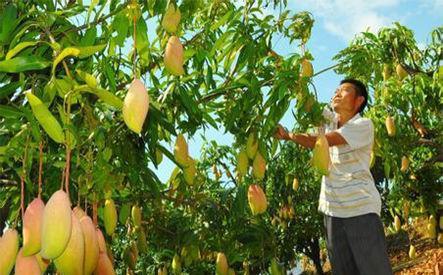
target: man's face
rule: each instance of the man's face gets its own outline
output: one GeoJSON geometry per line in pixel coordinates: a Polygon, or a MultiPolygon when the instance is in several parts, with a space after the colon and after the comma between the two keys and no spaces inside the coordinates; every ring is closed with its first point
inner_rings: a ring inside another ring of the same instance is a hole
{"type": "Polygon", "coordinates": [[[337,89],[332,99],[332,106],[335,112],[338,113],[348,112],[353,113],[357,113],[364,99],[362,96],[358,96],[355,89],[354,85],[350,83],[342,83],[337,89]]]}

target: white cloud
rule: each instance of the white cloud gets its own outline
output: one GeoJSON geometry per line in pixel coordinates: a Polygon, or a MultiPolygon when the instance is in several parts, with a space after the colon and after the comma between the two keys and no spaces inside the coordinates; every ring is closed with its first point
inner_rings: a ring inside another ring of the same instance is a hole
{"type": "MultiPolygon", "coordinates": [[[[308,10],[313,13],[314,17],[321,22],[326,30],[335,35],[342,38],[348,42],[357,34],[368,29],[373,32],[378,31],[381,27],[389,25],[394,21],[386,15],[385,9],[394,8],[400,4],[400,0],[374,0],[370,1],[364,0],[304,0],[291,2],[291,6],[298,9],[308,10]]],[[[443,0],[433,0],[436,1],[443,1],[443,0]]]]}

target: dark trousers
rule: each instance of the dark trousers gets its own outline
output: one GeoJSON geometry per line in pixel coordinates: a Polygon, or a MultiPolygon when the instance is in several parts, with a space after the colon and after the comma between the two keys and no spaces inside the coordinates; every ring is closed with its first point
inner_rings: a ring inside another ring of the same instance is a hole
{"type": "Polygon", "coordinates": [[[389,275],[393,274],[389,260],[383,228],[381,221],[378,215],[374,213],[348,218],[338,218],[325,215],[324,220],[326,231],[326,237],[327,247],[333,275],[389,275]]]}

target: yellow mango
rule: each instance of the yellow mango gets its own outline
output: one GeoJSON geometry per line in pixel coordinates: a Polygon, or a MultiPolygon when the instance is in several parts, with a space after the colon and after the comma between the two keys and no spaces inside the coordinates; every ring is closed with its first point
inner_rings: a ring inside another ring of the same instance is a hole
{"type": "Polygon", "coordinates": [[[410,258],[411,259],[415,259],[416,257],[416,251],[414,245],[410,245],[409,253],[408,254],[410,258]]]}
{"type": "Polygon", "coordinates": [[[179,9],[174,6],[176,5],[170,4],[169,5],[163,17],[162,22],[162,27],[169,33],[175,33],[177,30],[181,17],[181,13],[179,9]]]}
{"type": "Polygon", "coordinates": [[[327,140],[324,134],[320,134],[317,138],[313,151],[312,164],[322,175],[328,175],[329,173],[330,156],[329,153],[329,145],[327,140]]]}
{"type": "Polygon", "coordinates": [[[196,161],[191,158],[189,158],[188,162],[188,166],[184,168],[183,173],[184,178],[186,183],[190,185],[192,185],[194,184],[194,180],[197,172],[195,162],[196,161]]]}
{"type": "Polygon", "coordinates": [[[382,72],[383,77],[383,81],[387,81],[389,79],[391,72],[390,73],[390,68],[389,64],[384,64],[383,67],[383,74],[382,72]]]}
{"type": "Polygon", "coordinates": [[[404,156],[403,156],[401,160],[401,169],[400,169],[402,173],[406,172],[407,168],[408,170],[409,165],[409,161],[408,157],[404,156]]]}
{"type": "Polygon", "coordinates": [[[400,218],[396,215],[394,218],[394,224],[396,232],[399,232],[401,228],[401,223],[400,218]]]}
{"type": "Polygon", "coordinates": [[[15,229],[7,229],[4,233],[0,240],[0,249],[1,253],[0,262],[0,274],[4,275],[10,274],[16,260],[17,255],[19,246],[18,233],[15,229]]]}
{"type": "Polygon", "coordinates": [[[312,77],[313,75],[313,67],[310,61],[306,59],[303,59],[301,63],[301,77],[312,77]]]}
{"type": "Polygon", "coordinates": [[[391,137],[395,135],[396,131],[395,122],[394,123],[394,118],[390,116],[387,116],[385,122],[386,128],[389,136],[391,137]]]}
{"type": "Polygon", "coordinates": [[[180,256],[177,254],[175,254],[173,258],[171,266],[172,266],[172,270],[174,274],[181,274],[181,263],[180,256]]]}
{"type": "Polygon", "coordinates": [[[254,159],[256,153],[258,148],[258,141],[254,133],[251,133],[248,137],[246,147],[246,152],[248,156],[250,159],[254,159]]]}
{"type": "Polygon", "coordinates": [[[396,69],[397,76],[398,76],[400,80],[402,80],[406,77],[408,76],[408,72],[399,64],[397,64],[396,69]]]}
{"type": "Polygon", "coordinates": [[[41,231],[43,219],[43,215],[45,206],[43,201],[39,198],[35,198],[27,207],[23,219],[23,245],[22,252],[24,257],[28,256],[33,255],[39,252],[41,248],[41,231]]]}
{"type": "Polygon", "coordinates": [[[216,275],[227,275],[228,273],[228,268],[229,268],[227,259],[224,253],[220,252],[218,254],[217,252],[216,263],[216,275]]]}
{"type": "Polygon", "coordinates": [[[438,244],[443,245],[443,233],[439,233],[437,238],[438,244]]]}
{"type": "Polygon", "coordinates": [[[137,227],[141,227],[142,216],[141,209],[138,205],[134,205],[132,208],[131,212],[132,222],[133,220],[133,225],[137,227]]]}
{"type": "Polygon", "coordinates": [[[84,242],[84,238],[81,225],[79,220],[73,212],[71,215],[72,223],[72,230],[70,238],[66,248],[60,256],[54,259],[54,262],[57,269],[61,274],[72,275],[82,275],[84,270],[84,249],[85,247],[84,242]]]}
{"type": "Polygon", "coordinates": [[[249,162],[248,160],[248,156],[246,152],[246,150],[241,150],[237,157],[237,171],[239,176],[243,176],[247,174],[249,162]]]}
{"type": "Polygon", "coordinates": [[[138,134],[140,133],[145,120],[148,113],[149,107],[149,95],[142,81],[138,79],[134,79],[131,84],[125,97],[122,109],[123,117],[125,122],[129,129],[133,131],[138,134]]]}
{"type": "Polygon", "coordinates": [[[292,187],[294,191],[297,191],[299,187],[299,182],[297,178],[295,177],[293,181],[293,183],[292,187]]]}
{"type": "Polygon", "coordinates": [[[60,256],[65,249],[71,236],[72,227],[71,204],[68,195],[62,190],[57,190],[48,201],[44,209],[41,239],[41,249],[40,253],[43,258],[48,259],[54,259],[60,256]]]}
{"type": "Polygon", "coordinates": [[[188,151],[188,145],[183,135],[184,134],[179,134],[177,137],[174,148],[174,157],[177,163],[184,167],[188,165],[189,156],[188,151]]]}
{"type": "Polygon", "coordinates": [[[117,224],[117,211],[113,200],[108,198],[105,202],[103,214],[104,223],[105,227],[105,230],[108,235],[112,235],[113,234],[117,224]]]}
{"type": "Polygon", "coordinates": [[[178,37],[176,36],[171,36],[168,41],[167,44],[165,51],[164,59],[164,63],[166,68],[169,73],[175,76],[179,76],[184,74],[183,63],[184,65],[184,52],[183,47],[178,37]]]}

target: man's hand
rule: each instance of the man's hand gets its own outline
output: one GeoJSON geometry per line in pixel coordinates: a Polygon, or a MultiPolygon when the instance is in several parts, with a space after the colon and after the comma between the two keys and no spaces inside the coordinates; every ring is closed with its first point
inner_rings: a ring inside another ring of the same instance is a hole
{"type": "Polygon", "coordinates": [[[290,139],[289,137],[289,133],[279,124],[276,129],[274,136],[275,138],[280,139],[286,140],[290,139]]]}

